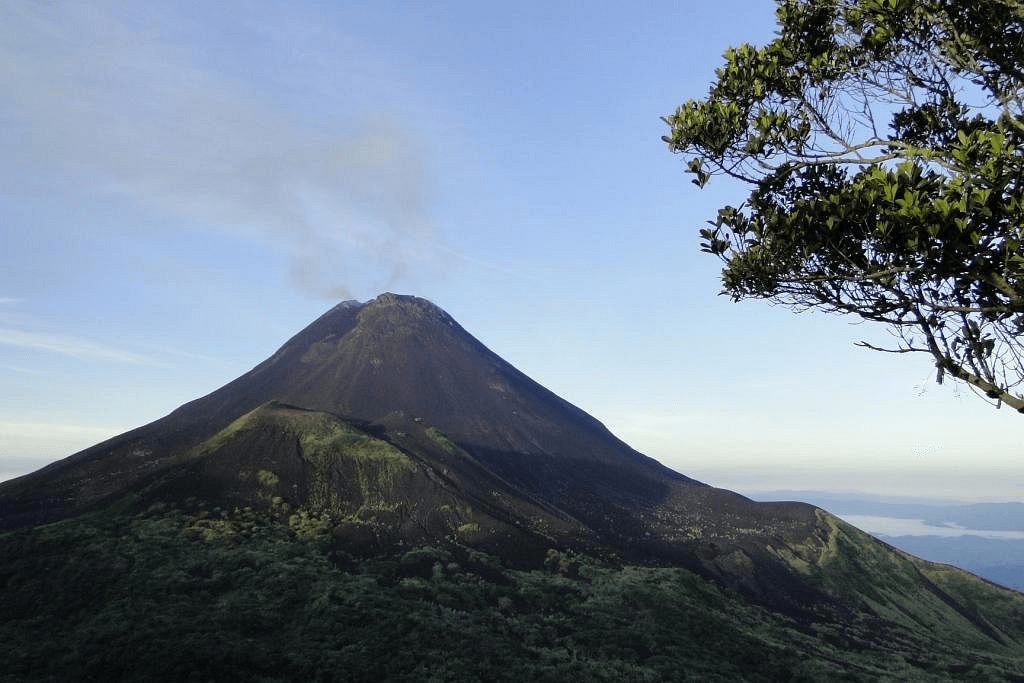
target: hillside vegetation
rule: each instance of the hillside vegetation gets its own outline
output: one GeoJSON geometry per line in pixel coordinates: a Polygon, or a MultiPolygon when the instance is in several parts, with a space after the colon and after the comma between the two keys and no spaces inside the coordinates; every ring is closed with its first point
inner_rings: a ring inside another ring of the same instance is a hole
{"type": "MultiPolygon", "coordinates": [[[[0,651],[0,681],[141,680],[356,680],[522,680],[666,681],[679,680],[1002,680],[1024,677],[1024,601],[1003,603],[1001,631],[994,637],[979,640],[976,629],[967,627],[959,640],[953,622],[937,633],[912,619],[870,620],[862,614],[845,620],[805,623],[769,611],[684,569],[659,566],[617,566],[554,549],[536,568],[507,568],[495,557],[455,544],[400,549],[373,557],[353,558],[295,514],[288,520],[246,510],[133,514],[114,509],[80,518],[0,534],[0,651]]],[[[992,593],[972,585],[948,585],[963,600],[972,592],[986,610],[992,593]]],[[[964,582],[962,573],[950,573],[951,581],[964,582]]],[[[834,583],[846,574],[836,571],[829,580],[834,583]]],[[[887,586],[876,593],[882,605],[887,586]]]]}

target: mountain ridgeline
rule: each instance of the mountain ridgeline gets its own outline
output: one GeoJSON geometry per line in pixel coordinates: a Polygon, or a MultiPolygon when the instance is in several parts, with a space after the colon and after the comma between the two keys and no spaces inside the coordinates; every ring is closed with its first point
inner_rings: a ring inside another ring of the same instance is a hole
{"type": "Polygon", "coordinates": [[[385,294],[365,304],[346,302],[334,307],[242,377],[152,423],[103,442],[31,474],[0,484],[0,539],[20,538],[21,548],[39,548],[24,536],[89,519],[180,520],[183,542],[241,543],[254,525],[278,524],[299,539],[315,538],[328,556],[358,563],[363,558],[405,557],[414,548],[435,547],[435,553],[481,553],[518,572],[574,566],[573,556],[607,567],[667,568],[687,572],[751,606],[801,626],[805,634],[828,625],[837,635],[830,648],[883,653],[937,674],[983,670],[1024,677],[1024,597],[952,568],[925,562],[883,544],[820,509],[801,503],[762,503],[692,480],[631,449],[591,416],[537,384],[482,345],[447,314],[423,298],[385,294]]]}

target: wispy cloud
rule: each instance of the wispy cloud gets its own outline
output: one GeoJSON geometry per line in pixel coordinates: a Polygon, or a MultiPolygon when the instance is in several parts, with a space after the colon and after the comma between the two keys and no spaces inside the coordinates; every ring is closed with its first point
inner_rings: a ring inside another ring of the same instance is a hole
{"type": "Polygon", "coordinates": [[[614,433],[634,447],[649,455],[658,456],[678,449],[679,434],[683,430],[687,430],[706,420],[706,416],[699,413],[667,414],[631,412],[605,417],[605,422],[614,433]]]}
{"type": "Polygon", "coordinates": [[[622,415],[620,420],[624,428],[636,431],[659,431],[691,423],[702,418],[702,415],[690,413],[680,414],[660,414],[632,412],[622,415]]]}
{"type": "Polygon", "coordinates": [[[0,370],[4,370],[21,374],[36,375],[41,375],[48,374],[47,372],[33,368],[29,368],[7,364],[0,364],[0,370]]]}
{"type": "Polygon", "coordinates": [[[86,425],[34,422],[0,421],[0,435],[6,438],[14,437],[34,439],[72,439],[88,441],[93,440],[97,441],[105,439],[124,431],[122,427],[109,427],[86,425]]]}
{"type": "Polygon", "coordinates": [[[89,358],[138,365],[160,365],[154,358],[85,339],[75,337],[0,328],[0,345],[34,349],[56,353],[77,358],[89,358]]]}
{"type": "Polygon", "coordinates": [[[317,124],[268,105],[244,86],[213,71],[179,39],[194,28],[178,16],[150,14],[161,11],[144,4],[132,10],[99,1],[76,3],[6,3],[0,10],[0,102],[7,132],[0,146],[6,160],[0,178],[15,183],[26,167],[54,169],[141,204],[153,205],[236,234],[271,241],[290,259],[295,285],[328,297],[346,295],[351,278],[362,277],[384,286],[438,258],[428,209],[429,181],[424,148],[396,117],[378,111],[366,125],[354,125],[342,115],[334,125],[317,124]]]}
{"type": "Polygon", "coordinates": [[[25,474],[38,469],[56,459],[61,458],[126,431],[123,427],[104,426],[63,423],[6,420],[0,422],[0,481],[25,474]]]}

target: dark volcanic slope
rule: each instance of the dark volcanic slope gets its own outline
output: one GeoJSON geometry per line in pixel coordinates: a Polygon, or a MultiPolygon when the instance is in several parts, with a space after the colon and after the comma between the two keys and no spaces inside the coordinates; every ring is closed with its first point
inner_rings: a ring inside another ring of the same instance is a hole
{"type": "Polygon", "coordinates": [[[410,424],[434,425],[498,474],[539,495],[557,498],[570,481],[584,484],[607,497],[628,501],[665,495],[667,483],[695,483],[626,446],[593,418],[537,384],[482,345],[443,311],[423,299],[385,294],[363,305],[351,301],[337,305],[282,346],[274,355],[243,376],[207,396],[187,404],[162,419],[98,445],[22,479],[0,485],[0,500],[6,499],[5,520],[9,525],[27,511],[29,518],[64,515],[120,493],[134,481],[149,475],[250,410],[272,401],[335,414],[352,420],[403,431],[410,424]]]}
{"type": "Polygon", "coordinates": [[[346,303],[334,308],[282,347],[273,357],[226,387],[176,412],[184,420],[210,419],[216,425],[270,400],[341,415],[353,420],[399,424],[414,420],[437,427],[499,472],[518,478],[538,474],[519,471],[513,457],[530,458],[529,467],[544,469],[544,462],[570,461],[616,468],[638,464],[654,476],[684,479],[629,448],[589,415],[549,392],[497,356],[459,326],[449,315],[423,299],[385,294],[362,306],[346,303]]]}
{"type": "MultiPolygon", "coordinates": [[[[137,509],[227,510],[250,507],[309,528],[329,529],[335,541],[351,548],[382,549],[433,542],[456,542],[486,549],[523,562],[534,561],[552,547],[582,549],[634,561],[680,563],[762,602],[791,612],[848,610],[864,599],[861,590],[847,591],[847,582],[903,582],[891,600],[878,589],[871,594],[910,614],[923,609],[921,619],[956,602],[908,559],[809,505],[794,503],[761,504],[688,478],[629,448],[593,418],[537,384],[483,346],[444,312],[423,299],[385,294],[365,304],[346,302],[332,309],[282,346],[274,355],[238,379],[152,423],[85,450],[37,472],[0,485],[0,527],[17,527],[60,519],[125,500],[137,509]],[[874,557],[863,567],[858,557],[874,557]]],[[[963,610],[956,612],[990,638],[998,629],[963,610]]]]}

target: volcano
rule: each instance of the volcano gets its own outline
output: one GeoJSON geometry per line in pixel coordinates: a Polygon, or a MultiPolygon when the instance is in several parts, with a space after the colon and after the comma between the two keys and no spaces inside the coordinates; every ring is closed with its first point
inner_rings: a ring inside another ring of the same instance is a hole
{"type": "Polygon", "coordinates": [[[921,561],[885,545],[818,508],[802,503],[760,503],[687,477],[630,448],[593,417],[539,385],[486,348],[440,308],[421,298],[384,294],[371,301],[339,303],[284,344],[276,353],[236,380],[154,422],[87,449],[26,476],[0,484],[0,526],[9,529],[33,527],[113,508],[137,515],[172,510],[192,515],[241,510],[289,520],[296,528],[323,532],[346,553],[375,556],[426,544],[448,544],[494,554],[514,566],[537,566],[554,553],[580,553],[612,563],[683,567],[766,608],[804,620],[909,622],[927,630],[945,619],[947,631],[1018,650],[1024,645],[1024,598],[955,569],[921,561]],[[983,606],[989,601],[1001,604],[996,617],[983,606]]]}
{"type": "MultiPolygon", "coordinates": [[[[762,552],[766,533],[786,547],[817,534],[822,523],[814,507],[796,503],[753,503],[742,496],[697,482],[630,448],[591,416],[547,390],[490,351],[440,308],[421,298],[384,294],[364,304],[350,301],[337,305],[288,341],[272,356],[236,380],[150,424],[97,445],[22,478],[0,485],[0,517],[6,527],[56,520],[101,507],[130,494],[147,504],[267,507],[272,501],[352,519],[374,518],[374,525],[351,522],[361,538],[369,534],[383,544],[456,534],[506,555],[532,556],[551,547],[576,546],[640,561],[679,561],[735,582],[740,579],[724,568],[753,553],[767,570],[778,562],[762,552]],[[345,444],[360,442],[388,455],[362,457],[345,444]]],[[[758,587],[756,573],[741,578],[747,588],[766,595],[778,586],[758,587]]]]}

